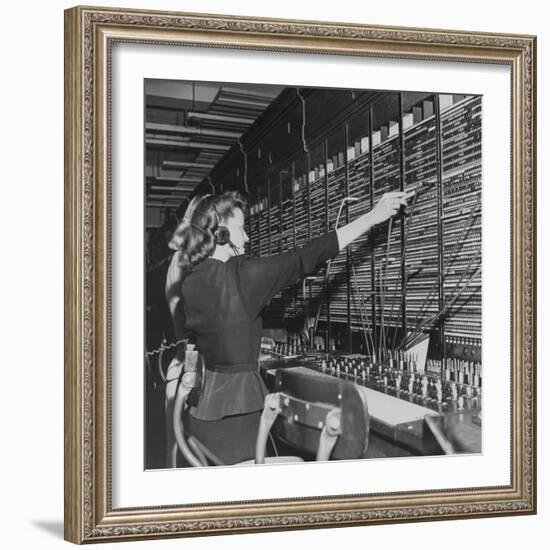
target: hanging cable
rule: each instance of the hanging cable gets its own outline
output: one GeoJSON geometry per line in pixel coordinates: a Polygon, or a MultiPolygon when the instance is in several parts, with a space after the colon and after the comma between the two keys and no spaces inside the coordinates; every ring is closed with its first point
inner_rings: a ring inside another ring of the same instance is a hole
{"type": "MultiPolygon", "coordinates": [[[[479,200],[476,205],[471,211],[468,217],[463,224],[461,232],[449,254],[450,260],[445,269],[442,276],[444,280],[447,275],[451,267],[454,263],[460,251],[460,248],[464,246],[466,238],[473,227],[474,223],[469,223],[474,221],[481,209],[481,200],[479,200]]],[[[422,315],[435,299],[435,291],[438,287],[438,282],[436,281],[431,287],[415,318],[414,323],[418,323],[421,319],[422,315]]]]}
{"type": "Polygon", "coordinates": [[[183,343],[187,343],[190,341],[186,338],[183,338],[179,340],[170,344],[166,344],[166,343],[165,339],[162,344],[156,349],[145,353],[145,358],[151,357],[155,355],[163,353],[166,350],[177,347],[179,344],[183,343]]]}
{"type": "MultiPolygon", "coordinates": [[[[403,272],[403,268],[400,271],[400,276],[403,286],[401,293],[398,310],[396,315],[394,332],[392,342],[392,353],[394,350],[398,324],[401,316],[401,312],[403,305],[408,278],[407,271],[403,272]]],[[[414,197],[409,212],[409,218],[404,236],[403,249],[402,255],[406,258],[407,247],[409,234],[413,219],[413,216],[417,202],[418,196],[418,190],[414,190],[414,197]]],[[[390,314],[390,320],[392,319],[397,291],[397,285],[395,283],[390,314]]]]}
{"type": "Polygon", "coordinates": [[[386,291],[388,283],[388,273],[390,257],[390,251],[392,238],[393,218],[390,218],[388,224],[388,228],[385,260],[384,269],[384,273],[382,281],[381,294],[381,336],[383,336],[383,353],[387,356],[386,329],[385,317],[386,315],[386,291]]]}
{"type": "Polygon", "coordinates": [[[372,339],[372,334],[370,334],[370,323],[368,319],[368,316],[364,310],[364,301],[359,289],[355,267],[353,263],[353,259],[351,259],[352,275],[353,280],[355,289],[355,296],[359,303],[355,302],[356,308],[359,307],[360,318],[362,327],[363,335],[365,342],[366,347],[368,355],[372,355],[374,348],[374,343],[372,339]],[[372,350],[369,344],[369,335],[372,343],[372,350]]]}
{"type": "MultiPolygon", "coordinates": [[[[166,348],[162,347],[159,352],[157,360],[157,369],[160,377],[163,383],[166,383],[166,376],[164,372],[163,365],[163,360],[164,352],[166,348]]],[[[163,340],[164,344],[165,340],[163,340]]]]}
{"type": "Polygon", "coordinates": [[[243,175],[244,181],[244,187],[247,193],[249,194],[249,190],[247,178],[247,174],[248,164],[247,159],[248,155],[245,150],[240,138],[236,140],[238,144],[241,152],[243,156],[244,164],[244,171],[243,175]]]}
{"type": "Polygon", "coordinates": [[[400,348],[403,344],[407,345],[411,339],[418,335],[425,326],[437,319],[447,312],[457,299],[471,283],[476,274],[478,273],[481,268],[480,264],[474,273],[463,287],[464,288],[459,289],[460,285],[472,266],[472,265],[481,255],[481,248],[472,258],[451,292],[450,302],[447,304],[438,312],[420,323],[410,335],[406,336],[400,344],[400,348]]]}
{"type": "Polygon", "coordinates": [[[302,123],[301,134],[303,151],[308,154],[309,152],[306,141],[305,131],[306,123],[306,103],[305,99],[302,95],[299,88],[296,89],[297,94],[300,99],[302,103],[302,123]]]}
{"type": "MultiPolygon", "coordinates": [[[[343,198],[340,204],[335,223],[334,230],[338,229],[340,217],[344,206],[347,202],[357,202],[359,199],[355,197],[349,196],[343,198]]],[[[323,284],[321,291],[321,297],[322,297],[327,287],[330,270],[332,263],[332,258],[327,261],[325,270],[325,274],[323,284]]],[[[316,333],[321,311],[322,304],[322,300],[321,298],[318,308],[313,329],[313,333],[316,333]]]]}
{"type": "MultiPolygon", "coordinates": [[[[479,273],[481,269],[481,265],[478,265],[476,269],[470,277],[457,292],[453,295],[448,303],[441,309],[437,313],[426,319],[417,327],[414,332],[409,335],[398,345],[397,349],[400,349],[413,346],[422,338],[422,332],[425,328],[438,321],[442,317],[447,314],[457,300],[469,287],[474,279],[479,273]]],[[[477,258],[480,256],[481,252],[475,257],[477,258]]],[[[461,279],[457,285],[459,284],[464,277],[461,277],[461,279]]]]}
{"type": "Polygon", "coordinates": [[[216,190],[211,178],[209,174],[206,178],[210,187],[211,190],[214,195],[216,194],[216,190]]]}

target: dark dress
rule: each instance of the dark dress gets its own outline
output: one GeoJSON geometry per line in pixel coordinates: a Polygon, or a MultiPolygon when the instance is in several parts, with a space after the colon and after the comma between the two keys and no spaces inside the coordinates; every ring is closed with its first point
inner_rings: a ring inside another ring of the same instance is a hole
{"type": "Polygon", "coordinates": [[[204,444],[225,463],[229,464],[253,458],[256,433],[267,390],[260,376],[258,362],[262,328],[260,313],[265,305],[284,287],[313,272],[325,261],[337,255],[339,250],[336,232],[330,232],[291,252],[260,258],[237,256],[224,262],[211,258],[204,260],[182,282],[182,299],[185,328],[194,333],[198,349],[206,363],[204,392],[197,406],[190,406],[186,419],[187,430],[204,444]]]}

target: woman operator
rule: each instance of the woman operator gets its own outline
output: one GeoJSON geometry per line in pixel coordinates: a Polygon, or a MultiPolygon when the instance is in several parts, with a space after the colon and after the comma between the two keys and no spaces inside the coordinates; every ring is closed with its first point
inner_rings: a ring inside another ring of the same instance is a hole
{"type": "MultiPolygon", "coordinates": [[[[282,288],[315,271],[323,262],[335,256],[355,239],[376,225],[389,219],[406,203],[406,192],[387,192],[372,210],[348,224],[290,252],[258,258],[244,256],[245,246],[249,239],[244,229],[246,202],[238,192],[230,191],[218,196],[208,195],[192,200],[169,245],[175,252],[167,275],[166,294],[173,320],[177,339],[181,338],[187,330],[194,334],[198,351],[203,356],[206,367],[203,394],[198,404],[189,407],[184,421],[187,433],[191,434],[227,465],[253,458],[257,431],[267,391],[259,373],[258,361],[262,329],[261,310],[282,288]]],[[[167,427],[170,435],[172,422],[172,403],[182,365],[182,357],[176,356],[169,369],[167,379],[167,427]]],[[[168,449],[173,445],[173,434],[168,436],[168,449]]]]}

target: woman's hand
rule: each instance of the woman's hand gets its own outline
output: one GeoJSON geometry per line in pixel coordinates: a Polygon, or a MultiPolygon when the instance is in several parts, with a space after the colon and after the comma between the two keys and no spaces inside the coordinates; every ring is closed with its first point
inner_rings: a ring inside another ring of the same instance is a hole
{"type": "Polygon", "coordinates": [[[364,214],[352,222],[336,230],[340,250],[344,249],[351,242],[374,226],[387,220],[397,213],[400,207],[407,205],[407,193],[403,192],[388,192],[382,197],[370,212],[364,214]]]}
{"type": "Polygon", "coordinates": [[[397,213],[401,206],[407,206],[407,192],[390,192],[384,194],[371,211],[369,216],[372,224],[375,225],[383,222],[387,220],[397,213]]]}

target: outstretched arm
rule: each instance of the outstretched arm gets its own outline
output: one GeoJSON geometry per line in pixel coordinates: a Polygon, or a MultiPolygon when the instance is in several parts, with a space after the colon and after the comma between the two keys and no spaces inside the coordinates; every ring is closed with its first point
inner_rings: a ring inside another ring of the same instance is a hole
{"type": "Polygon", "coordinates": [[[388,219],[397,212],[402,205],[406,205],[406,194],[400,192],[386,193],[373,209],[356,220],[324,236],[313,240],[303,247],[287,253],[261,258],[245,258],[238,260],[237,277],[241,293],[250,313],[254,316],[258,315],[267,302],[284,287],[313,272],[325,261],[335,256],[350,243],[375,225],[388,219]]]}

